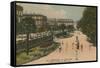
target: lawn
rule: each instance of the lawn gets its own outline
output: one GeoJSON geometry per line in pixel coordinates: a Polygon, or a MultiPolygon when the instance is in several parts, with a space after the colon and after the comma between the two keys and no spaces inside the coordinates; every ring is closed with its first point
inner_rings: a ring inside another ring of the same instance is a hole
{"type": "Polygon", "coordinates": [[[53,44],[49,46],[44,48],[39,46],[38,47],[32,48],[31,48],[28,56],[25,51],[18,53],[17,53],[16,57],[16,61],[17,65],[19,65],[27,63],[38,59],[42,57],[46,56],[55,50],[59,47],[59,44],[57,43],[53,43],[53,44]]]}

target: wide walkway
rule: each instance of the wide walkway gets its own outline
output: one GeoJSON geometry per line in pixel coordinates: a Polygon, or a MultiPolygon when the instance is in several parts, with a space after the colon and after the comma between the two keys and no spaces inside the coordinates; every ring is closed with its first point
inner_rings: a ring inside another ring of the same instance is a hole
{"type": "Polygon", "coordinates": [[[58,39],[61,45],[61,47],[55,50],[55,51],[48,55],[37,60],[32,61],[26,64],[40,64],[53,63],[68,62],[84,61],[91,61],[96,60],[96,47],[91,46],[92,44],[87,41],[87,39],[86,34],[85,36],[82,32],[78,31],[75,31],[73,34],[73,36],[69,38],[58,39]],[[79,44],[79,50],[76,49],[76,36],[78,36],[79,44]]]}

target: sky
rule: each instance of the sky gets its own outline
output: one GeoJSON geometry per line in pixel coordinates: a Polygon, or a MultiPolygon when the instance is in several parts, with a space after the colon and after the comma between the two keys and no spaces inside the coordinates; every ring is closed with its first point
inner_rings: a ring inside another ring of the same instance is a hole
{"type": "Polygon", "coordinates": [[[42,4],[37,4],[23,3],[18,3],[16,4],[22,6],[24,10],[23,9],[23,13],[31,13],[38,14],[42,14],[48,17],[49,18],[55,18],[60,19],[58,18],[65,19],[74,19],[72,20],[77,21],[81,19],[82,17],[83,12],[86,7],[75,6],[71,6],[57,5],[50,5],[44,4],[46,5],[42,4]]]}

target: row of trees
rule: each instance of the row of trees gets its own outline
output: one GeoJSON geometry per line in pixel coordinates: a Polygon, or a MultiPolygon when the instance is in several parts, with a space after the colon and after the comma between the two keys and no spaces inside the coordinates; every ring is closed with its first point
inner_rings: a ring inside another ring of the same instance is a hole
{"type": "Polygon", "coordinates": [[[17,25],[16,28],[17,35],[20,34],[26,34],[27,36],[26,40],[27,44],[26,50],[27,48],[26,52],[27,50],[27,56],[29,53],[29,39],[30,33],[36,32],[36,27],[35,22],[31,17],[27,17],[25,18],[24,18],[22,22],[18,23],[15,24],[17,25]]]}
{"type": "Polygon", "coordinates": [[[17,34],[21,34],[28,33],[36,32],[36,27],[35,22],[31,17],[27,17],[23,19],[20,23],[16,23],[16,26],[17,30],[16,28],[17,34]]]}
{"type": "Polygon", "coordinates": [[[87,7],[84,12],[83,15],[83,16],[79,22],[78,23],[78,27],[82,32],[88,36],[88,40],[94,44],[95,46],[96,44],[96,21],[97,23],[96,16],[97,8],[95,7],[87,7]]]}
{"type": "Polygon", "coordinates": [[[48,24],[49,28],[42,29],[44,28],[38,29],[36,26],[34,18],[33,20],[32,17],[25,17],[19,24],[17,21],[16,26],[16,35],[22,34],[26,34],[26,41],[25,39],[27,47],[26,46],[27,51],[26,49],[27,53],[28,56],[29,52],[29,44],[30,40],[29,42],[31,32],[32,33],[39,32],[47,30],[50,30],[52,35],[53,33],[53,31],[60,30],[62,30],[62,33],[64,36],[65,32],[64,34],[65,31],[63,30],[67,29],[68,29],[69,33],[71,31],[73,31],[74,27],[69,25],[70,26],[65,26],[65,24],[62,24],[58,26],[57,25],[56,23],[54,26],[49,26],[48,24]]]}
{"type": "Polygon", "coordinates": [[[55,31],[56,30],[60,30],[64,31],[66,28],[69,32],[74,30],[74,27],[71,25],[67,26],[64,24],[62,24],[58,26],[57,24],[53,25],[48,25],[50,24],[44,25],[49,27],[45,28],[42,28],[44,27],[38,28],[37,27],[35,23],[35,20],[31,18],[33,17],[25,17],[19,24],[17,21],[16,26],[16,33],[17,35],[20,34],[33,33],[38,32],[42,32],[47,30],[51,30],[55,31]]]}

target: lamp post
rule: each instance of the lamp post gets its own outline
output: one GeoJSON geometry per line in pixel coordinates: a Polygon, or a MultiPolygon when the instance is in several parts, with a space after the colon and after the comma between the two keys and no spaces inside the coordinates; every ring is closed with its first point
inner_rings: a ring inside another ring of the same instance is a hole
{"type": "Polygon", "coordinates": [[[50,27],[50,28],[52,39],[53,41],[53,26],[50,27]]]}

